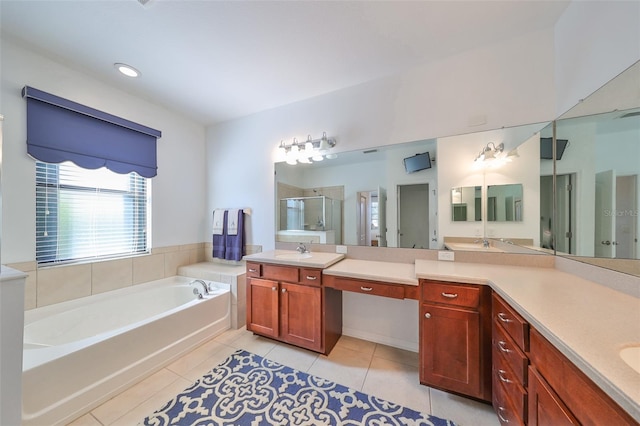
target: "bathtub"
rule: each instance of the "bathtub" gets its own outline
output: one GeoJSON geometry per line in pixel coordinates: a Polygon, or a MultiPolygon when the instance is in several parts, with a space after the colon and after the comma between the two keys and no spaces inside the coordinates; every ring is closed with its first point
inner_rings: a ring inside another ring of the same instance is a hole
{"type": "Polygon", "coordinates": [[[31,310],[25,312],[23,363],[23,425],[52,425],[63,424],[83,414],[157,370],[199,344],[230,328],[230,285],[208,281],[213,289],[210,296],[199,298],[192,292],[196,288],[202,291],[202,285],[189,285],[193,278],[176,276],[31,310]]]}

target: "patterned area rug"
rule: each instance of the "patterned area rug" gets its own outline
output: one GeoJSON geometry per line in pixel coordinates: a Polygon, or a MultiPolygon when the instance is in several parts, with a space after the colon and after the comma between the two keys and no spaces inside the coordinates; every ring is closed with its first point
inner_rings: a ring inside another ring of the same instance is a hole
{"type": "Polygon", "coordinates": [[[169,401],[166,405],[144,420],[142,424],[150,426],[165,425],[195,426],[234,425],[378,425],[411,425],[452,426],[453,422],[418,412],[346,387],[287,367],[246,351],[239,350],[187,389],[169,401]]]}

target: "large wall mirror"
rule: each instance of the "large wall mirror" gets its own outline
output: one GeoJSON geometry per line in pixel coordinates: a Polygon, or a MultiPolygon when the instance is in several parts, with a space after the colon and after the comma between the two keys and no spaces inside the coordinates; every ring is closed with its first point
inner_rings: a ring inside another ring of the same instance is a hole
{"type": "Polygon", "coordinates": [[[284,162],[275,164],[276,188],[276,242],[321,242],[322,233],[330,233],[331,244],[419,248],[437,248],[436,196],[434,192],[437,188],[436,140],[423,140],[414,142],[358,151],[338,153],[337,158],[312,163],[291,165],[284,162]],[[286,209],[286,199],[291,204],[295,198],[309,202],[309,197],[325,197],[334,205],[332,227],[327,227],[326,220],[322,230],[318,225],[322,219],[317,212],[304,218],[305,213],[297,213],[303,216],[302,224],[298,221],[297,230],[283,229],[283,217],[292,214],[290,209],[286,209]],[[427,154],[430,165],[423,161],[417,162],[412,160],[426,160],[427,154]]]}
{"type": "Polygon", "coordinates": [[[494,222],[521,222],[523,219],[523,184],[503,184],[501,185],[488,185],[486,202],[487,206],[487,221],[494,222]]]}
{"type": "MultiPolygon", "coordinates": [[[[559,254],[612,269],[640,276],[640,217],[638,213],[640,196],[640,62],[628,69],[552,123],[539,123],[376,148],[363,151],[340,153],[337,159],[292,166],[282,163],[276,163],[276,217],[280,217],[281,200],[285,198],[323,196],[341,201],[341,239],[335,244],[442,249],[447,237],[476,241],[486,239],[492,241],[492,250],[524,253],[559,254]],[[474,160],[484,148],[503,145],[500,157],[511,161],[498,167],[474,168],[474,160]],[[402,159],[427,151],[433,160],[431,168],[414,173],[406,173],[402,159]],[[495,192],[502,190],[510,192],[503,197],[495,192]],[[491,208],[489,199],[495,199],[495,208],[491,208]]],[[[315,216],[306,221],[307,231],[319,223],[315,216]]],[[[286,241],[276,234],[276,241],[286,241]]]]}
{"type": "Polygon", "coordinates": [[[478,222],[482,221],[482,186],[468,186],[466,187],[456,187],[451,189],[451,201],[452,221],[457,222],[473,221],[478,222]]]}

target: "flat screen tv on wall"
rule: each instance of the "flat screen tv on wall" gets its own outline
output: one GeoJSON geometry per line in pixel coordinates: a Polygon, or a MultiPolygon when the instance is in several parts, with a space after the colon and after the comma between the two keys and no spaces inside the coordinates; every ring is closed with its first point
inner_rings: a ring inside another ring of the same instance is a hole
{"type": "Polygon", "coordinates": [[[408,157],[403,160],[404,162],[405,171],[408,173],[413,173],[422,170],[428,169],[432,167],[430,155],[427,151],[426,153],[417,154],[411,157],[408,157]]]}
{"type": "MultiPolygon", "coordinates": [[[[545,138],[540,138],[540,159],[553,159],[552,155],[553,151],[552,144],[553,142],[551,137],[547,137],[545,138]]],[[[564,152],[568,144],[568,139],[556,139],[556,159],[561,160],[564,152]]]]}

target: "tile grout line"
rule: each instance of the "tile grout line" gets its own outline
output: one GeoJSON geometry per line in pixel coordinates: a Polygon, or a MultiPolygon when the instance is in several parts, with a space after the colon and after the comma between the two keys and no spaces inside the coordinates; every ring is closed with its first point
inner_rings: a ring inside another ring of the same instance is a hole
{"type": "Polygon", "coordinates": [[[379,343],[375,343],[374,346],[373,350],[371,354],[365,375],[363,379],[362,384],[360,390],[362,392],[364,392],[364,386],[366,382],[366,380],[369,375],[369,374],[375,353],[379,343]]]}

